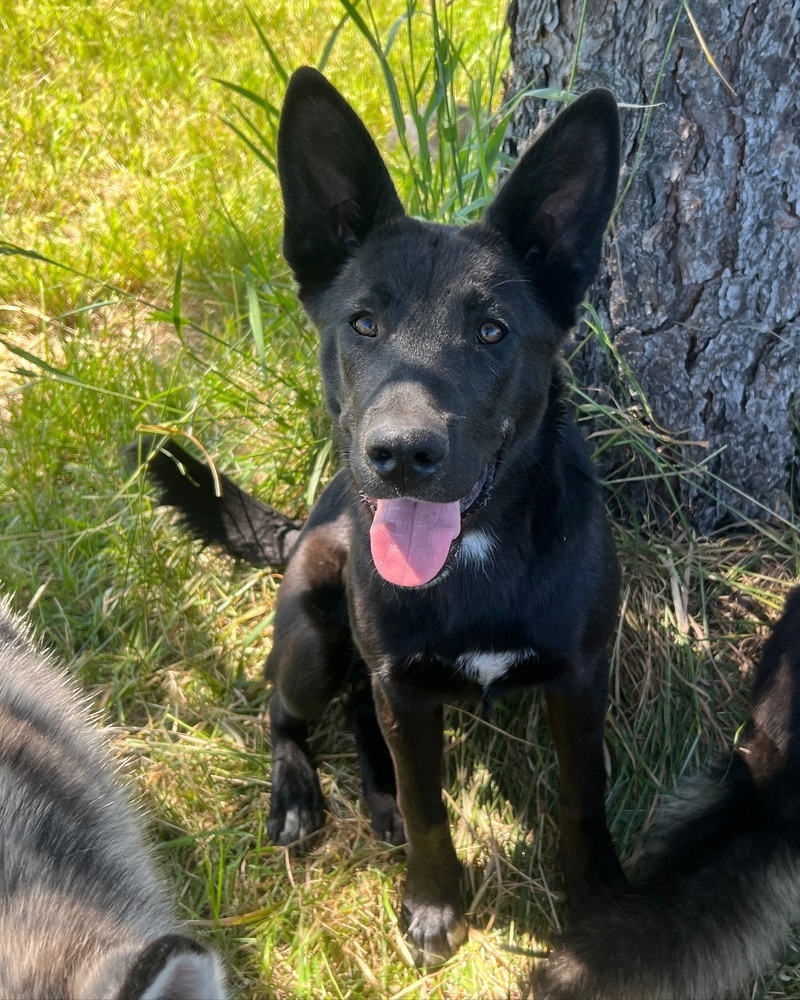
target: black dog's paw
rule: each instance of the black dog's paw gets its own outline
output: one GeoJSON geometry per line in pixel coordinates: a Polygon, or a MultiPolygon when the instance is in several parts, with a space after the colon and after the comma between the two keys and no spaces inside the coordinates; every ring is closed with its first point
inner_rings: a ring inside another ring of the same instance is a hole
{"type": "Polygon", "coordinates": [[[303,840],[323,825],[324,802],[318,776],[315,770],[306,759],[297,758],[293,760],[277,760],[273,761],[271,803],[268,824],[268,833],[271,840],[282,847],[303,840]]]}
{"type": "Polygon", "coordinates": [[[394,795],[384,792],[373,792],[366,795],[372,829],[378,839],[396,846],[404,844],[406,839],[403,821],[394,795]]]}
{"type": "Polygon", "coordinates": [[[434,967],[442,964],[454,954],[467,938],[468,928],[462,907],[457,905],[427,902],[414,902],[406,898],[402,902],[400,924],[410,946],[416,966],[434,967]]]}

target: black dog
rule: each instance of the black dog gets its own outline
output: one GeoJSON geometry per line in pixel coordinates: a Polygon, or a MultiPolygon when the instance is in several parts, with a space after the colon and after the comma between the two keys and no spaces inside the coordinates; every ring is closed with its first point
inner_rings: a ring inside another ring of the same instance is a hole
{"type": "Polygon", "coordinates": [[[466,696],[491,697],[534,684],[544,688],[560,766],[561,857],[573,911],[624,880],[605,823],[602,743],[607,697],[607,647],[617,614],[619,578],[612,540],[587,450],[564,404],[559,349],[599,261],[602,236],[614,203],[620,161],[617,106],[608,91],[592,91],[567,108],[522,158],[479,224],[459,229],[407,218],[378,151],[354,111],[317,71],[300,69],[289,84],[279,130],[279,171],[285,206],[284,248],[306,310],[320,331],[323,389],[345,466],[326,488],[303,528],[244,494],[223,476],[218,494],[208,470],[170,442],[151,455],[150,473],[195,534],[255,563],[274,564],[292,553],[276,606],[274,646],[266,669],[275,686],[270,709],[273,755],[270,835],[280,844],[294,842],[322,825],[323,806],[319,780],[306,748],[307,722],[320,715],[351,673],[365,670],[371,684],[356,684],[350,707],[373,828],[389,842],[408,841],[408,872],[401,914],[410,940],[423,963],[448,957],[465,938],[466,926],[459,888],[460,869],[451,840],[441,791],[442,703],[466,696]]]}
{"type": "Polygon", "coordinates": [[[724,755],[689,785],[683,800],[676,801],[662,825],[645,881],[624,892],[611,904],[575,923],[535,981],[536,1000],[673,1000],[705,1000],[710,997],[749,996],[752,980],[778,959],[793,924],[800,920],[800,587],[789,594],[784,611],[764,649],[753,686],[751,719],[730,754],[724,755]]]}

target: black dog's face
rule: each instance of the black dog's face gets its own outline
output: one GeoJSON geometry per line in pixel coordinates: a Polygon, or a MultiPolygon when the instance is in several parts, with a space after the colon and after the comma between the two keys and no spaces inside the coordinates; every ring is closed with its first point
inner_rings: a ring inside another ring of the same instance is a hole
{"type": "Polygon", "coordinates": [[[500,451],[514,441],[520,420],[528,427],[544,406],[558,340],[553,324],[539,306],[514,257],[489,233],[476,227],[458,230],[402,218],[385,225],[354,250],[331,285],[309,305],[321,334],[321,363],[326,403],[337,427],[341,452],[346,455],[358,488],[372,500],[406,497],[441,504],[459,501],[464,509],[478,504],[489,490],[500,451]]]}
{"type": "Polygon", "coordinates": [[[406,218],[382,160],[363,125],[339,94],[316,71],[303,69],[290,81],[279,132],[279,166],[285,205],[284,252],[298,279],[302,301],[321,333],[321,364],[326,404],[335,423],[340,450],[368,506],[373,510],[372,551],[377,569],[391,582],[408,586],[428,582],[440,571],[465,519],[487,503],[521,443],[530,441],[544,412],[559,344],[598,262],[600,243],[616,190],[619,139],[616,107],[607,92],[592,92],[563,113],[519,163],[481,223],[460,230],[406,218]]]}

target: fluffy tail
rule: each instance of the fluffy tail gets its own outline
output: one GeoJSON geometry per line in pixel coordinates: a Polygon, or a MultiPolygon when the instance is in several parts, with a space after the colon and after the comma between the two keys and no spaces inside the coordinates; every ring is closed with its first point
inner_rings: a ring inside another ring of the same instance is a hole
{"type": "Polygon", "coordinates": [[[148,477],[157,489],[160,503],[177,509],[184,527],[196,538],[206,543],[218,545],[230,554],[254,566],[278,566],[286,563],[297,541],[303,522],[291,520],[278,511],[243,492],[226,476],[214,472],[205,464],[195,459],[171,440],[162,441],[153,437],[143,437],[140,442],[129,447],[128,452],[136,458],[145,456],[148,477]]]}
{"type": "Polygon", "coordinates": [[[743,985],[777,961],[792,924],[800,918],[800,587],[789,594],[784,611],[764,649],[754,682],[751,718],[742,743],[693,783],[688,800],[679,801],[663,828],[647,880],[614,903],[607,912],[597,912],[576,925],[559,943],[553,957],[537,971],[534,986],[535,999],[626,1000],[722,997],[741,992],[743,985]]]}

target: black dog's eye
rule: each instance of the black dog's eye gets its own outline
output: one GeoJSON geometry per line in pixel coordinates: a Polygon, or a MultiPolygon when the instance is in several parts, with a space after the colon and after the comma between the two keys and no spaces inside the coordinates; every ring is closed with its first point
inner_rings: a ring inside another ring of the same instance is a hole
{"type": "Polygon", "coordinates": [[[373,337],[377,336],[378,330],[378,326],[377,322],[373,316],[369,314],[363,314],[351,320],[351,325],[355,332],[364,337],[373,337]]]}
{"type": "Polygon", "coordinates": [[[488,345],[493,345],[499,343],[506,335],[506,328],[500,324],[494,321],[487,321],[480,325],[478,332],[478,340],[482,343],[488,345]]]}

